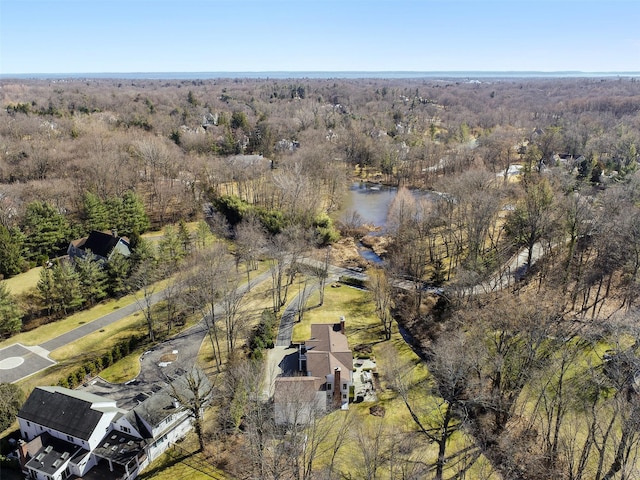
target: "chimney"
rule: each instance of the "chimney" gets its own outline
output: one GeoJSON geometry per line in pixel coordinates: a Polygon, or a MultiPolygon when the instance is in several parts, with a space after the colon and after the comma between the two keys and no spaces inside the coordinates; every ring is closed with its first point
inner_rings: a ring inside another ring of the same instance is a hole
{"type": "Polygon", "coordinates": [[[111,232],[113,237],[117,237],[118,236],[117,234],[117,230],[116,228],[112,228],[111,232]]]}
{"type": "Polygon", "coordinates": [[[21,467],[25,465],[28,461],[29,460],[28,455],[28,448],[27,444],[24,440],[20,439],[18,442],[18,452],[19,462],[21,467]]]}
{"type": "Polygon", "coordinates": [[[340,330],[343,335],[345,335],[345,318],[344,316],[340,316],[340,330]]]}
{"type": "Polygon", "coordinates": [[[341,372],[340,367],[335,367],[334,372],[334,386],[333,399],[335,408],[337,409],[341,408],[342,401],[341,396],[342,398],[341,389],[341,372]]]}

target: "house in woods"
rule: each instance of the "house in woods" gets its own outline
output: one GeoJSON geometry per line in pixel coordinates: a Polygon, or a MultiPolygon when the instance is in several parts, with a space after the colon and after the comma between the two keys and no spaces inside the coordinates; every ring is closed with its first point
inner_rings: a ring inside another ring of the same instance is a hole
{"type": "Polygon", "coordinates": [[[116,231],[108,232],[102,232],[94,230],[86,237],[74,240],[69,245],[67,252],[71,259],[85,256],[89,251],[98,258],[99,261],[108,262],[115,253],[118,252],[126,257],[130,256],[131,252],[128,238],[118,236],[116,231]]]}
{"type": "Polygon", "coordinates": [[[311,338],[297,346],[296,361],[296,371],[287,372],[275,379],[273,403],[276,424],[304,423],[315,413],[325,413],[333,409],[348,409],[350,389],[353,383],[353,355],[349,348],[345,331],[345,320],[342,316],[340,322],[335,324],[311,324],[311,338]]]}
{"type": "MultiPolygon", "coordinates": [[[[153,393],[140,393],[137,398],[139,403],[130,410],[119,408],[114,400],[86,392],[55,386],[35,388],[17,415],[22,439],[19,443],[18,454],[22,470],[26,478],[45,480],[62,480],[70,478],[126,480],[135,479],[140,471],[158,457],[173,443],[185,436],[192,427],[189,411],[175,401],[175,393],[170,385],[153,393]]],[[[173,387],[187,398],[193,398],[193,393],[189,390],[185,374],[173,381],[173,387]]]]}

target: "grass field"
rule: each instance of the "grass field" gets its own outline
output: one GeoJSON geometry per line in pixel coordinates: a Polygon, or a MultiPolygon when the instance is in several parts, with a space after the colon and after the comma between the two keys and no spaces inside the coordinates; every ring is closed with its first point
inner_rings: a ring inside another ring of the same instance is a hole
{"type": "Polygon", "coordinates": [[[19,295],[36,288],[39,280],[42,267],[35,267],[23,273],[19,274],[4,281],[9,291],[14,295],[19,295]]]}

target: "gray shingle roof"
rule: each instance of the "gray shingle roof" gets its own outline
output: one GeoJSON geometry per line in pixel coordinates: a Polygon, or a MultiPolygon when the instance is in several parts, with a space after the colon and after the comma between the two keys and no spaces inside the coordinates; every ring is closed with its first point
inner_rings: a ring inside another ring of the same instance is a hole
{"type": "Polygon", "coordinates": [[[19,412],[18,417],[80,439],[88,440],[104,413],[110,411],[118,411],[115,401],[85,392],[76,391],[61,387],[37,387],[33,391],[19,412]]]}

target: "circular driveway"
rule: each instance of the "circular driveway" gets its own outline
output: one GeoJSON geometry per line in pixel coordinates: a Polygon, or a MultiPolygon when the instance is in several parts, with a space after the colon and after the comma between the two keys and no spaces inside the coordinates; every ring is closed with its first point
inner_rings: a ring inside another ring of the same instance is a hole
{"type": "Polygon", "coordinates": [[[56,363],[48,357],[48,351],[40,347],[27,347],[20,344],[13,344],[0,350],[0,383],[11,383],[34,374],[50,366],[56,363]]]}

